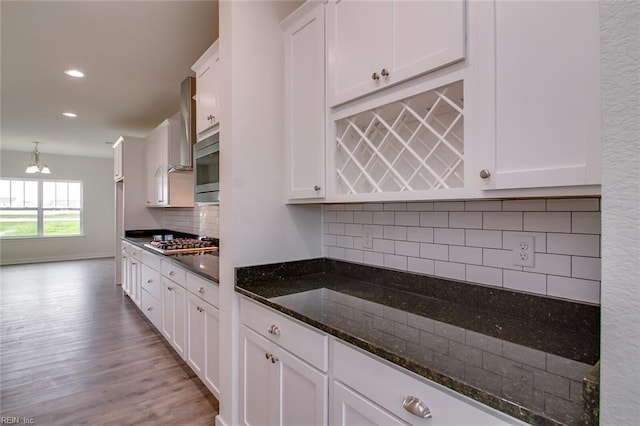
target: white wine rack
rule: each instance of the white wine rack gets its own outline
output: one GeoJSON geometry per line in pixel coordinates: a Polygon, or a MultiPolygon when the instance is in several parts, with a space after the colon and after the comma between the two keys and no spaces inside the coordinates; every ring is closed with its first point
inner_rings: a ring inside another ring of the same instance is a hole
{"type": "Polygon", "coordinates": [[[464,138],[463,81],[457,82],[348,117],[336,121],[336,150],[337,194],[358,194],[450,189],[464,187],[464,138]]]}

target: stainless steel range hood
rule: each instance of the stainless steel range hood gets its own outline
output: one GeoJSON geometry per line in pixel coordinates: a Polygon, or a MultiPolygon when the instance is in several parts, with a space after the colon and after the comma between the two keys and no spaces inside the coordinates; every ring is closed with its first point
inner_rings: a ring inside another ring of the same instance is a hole
{"type": "Polygon", "coordinates": [[[181,84],[180,124],[180,138],[179,142],[180,164],[173,164],[169,165],[169,172],[190,171],[193,169],[193,145],[196,141],[196,103],[194,97],[196,93],[196,79],[193,77],[187,77],[181,84]]]}

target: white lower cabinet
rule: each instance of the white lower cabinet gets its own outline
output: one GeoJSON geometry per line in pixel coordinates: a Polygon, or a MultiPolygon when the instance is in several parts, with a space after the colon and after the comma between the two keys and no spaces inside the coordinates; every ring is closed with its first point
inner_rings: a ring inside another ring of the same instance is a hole
{"type": "Polygon", "coordinates": [[[339,425],[343,426],[358,425],[367,426],[372,425],[404,425],[406,424],[390,414],[385,410],[365,398],[356,392],[346,387],[339,382],[334,381],[332,387],[332,425],[339,425]]]}
{"type": "Polygon", "coordinates": [[[162,280],[162,332],[167,340],[181,357],[182,359],[186,358],[186,315],[186,289],[182,286],[173,281],[163,277],[162,280]]]}
{"type": "MultiPolygon", "coordinates": [[[[189,290],[187,294],[187,363],[194,371],[216,398],[220,398],[219,381],[219,312],[217,307],[212,305],[189,290]]],[[[206,293],[217,292],[217,286],[207,283],[202,283],[207,285],[206,293]]],[[[201,280],[188,273],[187,278],[188,283],[192,280],[201,280]]]]}
{"type": "Polygon", "coordinates": [[[328,425],[328,374],[300,358],[299,353],[288,351],[276,342],[283,336],[284,343],[289,335],[296,336],[296,339],[284,344],[293,351],[296,347],[320,347],[324,353],[321,364],[326,368],[326,336],[307,327],[243,299],[241,303],[241,392],[243,425],[328,425]],[[260,317],[265,321],[260,324],[260,317]],[[249,324],[257,329],[252,329],[249,324]]]}

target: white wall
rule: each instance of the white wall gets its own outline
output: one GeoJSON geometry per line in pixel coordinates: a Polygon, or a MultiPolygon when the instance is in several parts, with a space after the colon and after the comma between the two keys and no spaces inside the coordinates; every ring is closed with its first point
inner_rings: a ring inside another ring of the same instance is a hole
{"type": "Polygon", "coordinates": [[[221,110],[220,138],[221,176],[220,233],[221,244],[220,261],[220,307],[221,341],[228,342],[221,347],[220,361],[221,387],[224,391],[220,399],[220,415],[217,420],[221,424],[240,424],[238,400],[238,323],[237,296],[234,292],[234,267],[318,257],[322,256],[321,235],[321,206],[285,206],[284,168],[282,164],[284,132],[284,48],[279,24],[299,3],[294,2],[250,1],[235,2],[223,1],[220,6],[221,110]]]}
{"type": "Polygon", "coordinates": [[[625,425],[638,424],[640,420],[640,330],[640,106],[640,2],[605,1],[601,3],[601,51],[603,130],[602,241],[602,305],[601,398],[601,425],[625,425]]]}
{"type": "MultiPolygon", "coordinates": [[[[42,162],[48,164],[53,173],[46,178],[65,180],[79,180],[83,182],[83,236],[73,237],[6,239],[0,241],[0,264],[29,263],[47,261],[81,259],[114,256],[114,235],[115,231],[113,165],[113,159],[68,156],[47,154],[46,149],[41,155],[42,162]]],[[[45,175],[28,175],[24,173],[25,165],[31,161],[31,153],[27,152],[1,151],[0,175],[4,178],[25,178],[44,177],[45,175]]]]}

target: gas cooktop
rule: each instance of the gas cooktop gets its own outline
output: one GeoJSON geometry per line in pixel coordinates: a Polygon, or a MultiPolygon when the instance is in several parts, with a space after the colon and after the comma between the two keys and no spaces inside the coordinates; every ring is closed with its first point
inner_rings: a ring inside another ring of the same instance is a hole
{"type": "Polygon", "coordinates": [[[145,243],[144,246],[150,248],[163,254],[171,254],[186,253],[205,252],[218,251],[218,248],[213,240],[205,237],[200,239],[192,238],[180,238],[158,241],[150,241],[149,243],[145,243]]]}

